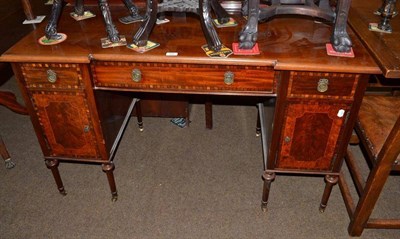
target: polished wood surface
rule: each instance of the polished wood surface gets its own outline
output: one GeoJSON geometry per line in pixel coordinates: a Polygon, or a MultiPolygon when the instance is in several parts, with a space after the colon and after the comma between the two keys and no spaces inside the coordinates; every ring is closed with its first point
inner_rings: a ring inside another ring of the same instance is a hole
{"type": "MultiPolygon", "coordinates": [[[[371,165],[375,164],[379,153],[381,151],[390,131],[393,127],[400,114],[400,101],[398,96],[383,96],[369,95],[364,97],[362,105],[359,114],[359,119],[355,128],[359,135],[363,135],[362,139],[369,156],[367,158],[371,160],[371,165]]],[[[399,170],[400,166],[397,162],[393,167],[399,170]]],[[[400,161],[400,155],[395,159],[400,161]]]]}
{"type": "MultiPolygon", "coordinates": [[[[203,36],[200,25],[196,16],[189,14],[173,14],[166,17],[171,19],[171,23],[155,26],[150,40],[161,44],[160,46],[142,55],[125,47],[118,47],[105,49],[101,48],[100,39],[106,36],[103,22],[98,17],[85,21],[75,22],[67,14],[63,14],[58,27],[59,31],[68,35],[67,40],[58,45],[50,46],[42,46],[37,41],[44,33],[45,21],[33,32],[0,57],[0,61],[17,62],[51,62],[74,63],[87,63],[91,60],[108,61],[151,62],[197,64],[216,65],[214,64],[227,65],[269,66],[277,70],[305,70],[356,73],[360,72],[373,74],[381,72],[362,45],[350,31],[351,38],[354,39],[353,46],[356,58],[348,58],[327,56],[325,46],[329,41],[331,26],[315,22],[311,19],[287,18],[277,18],[260,25],[258,41],[261,55],[249,56],[239,56],[233,55],[225,59],[212,59],[206,56],[201,48],[206,42],[203,36]],[[171,57],[164,55],[168,52],[178,52],[178,57],[171,57]]],[[[232,42],[237,42],[239,32],[245,21],[242,17],[234,16],[240,25],[233,28],[226,28],[218,29],[218,33],[222,41],[226,46],[231,47],[232,42]]],[[[132,41],[132,36],[139,26],[138,24],[128,25],[121,24],[115,21],[121,34],[127,37],[128,42],[132,41]]],[[[117,8],[112,8],[113,19],[125,15],[125,9],[117,8]]],[[[99,15],[98,9],[94,7],[90,10],[99,15]]],[[[65,11],[69,12],[67,6],[65,11]]]]}
{"type": "MultiPolygon", "coordinates": [[[[381,17],[374,14],[374,13],[381,5],[383,1],[377,0],[366,1],[360,0],[353,0],[350,10],[348,23],[356,34],[360,37],[361,41],[371,53],[380,67],[385,77],[390,78],[400,78],[400,46],[399,42],[400,36],[400,17],[394,17],[390,22],[394,31],[390,34],[386,33],[382,33],[371,31],[368,28],[369,23],[379,23],[381,17]]],[[[399,8],[399,4],[397,2],[397,8],[399,8]]]]}

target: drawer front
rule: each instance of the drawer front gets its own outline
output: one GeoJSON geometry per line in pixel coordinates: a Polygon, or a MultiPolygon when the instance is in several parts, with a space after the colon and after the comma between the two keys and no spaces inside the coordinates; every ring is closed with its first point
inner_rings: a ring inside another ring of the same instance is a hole
{"type": "Polygon", "coordinates": [[[288,93],[288,97],[300,97],[323,98],[328,98],[350,100],[353,98],[357,85],[359,79],[359,75],[352,74],[332,73],[306,72],[291,72],[290,76],[288,93]]]}
{"type": "Polygon", "coordinates": [[[179,64],[155,63],[138,63],[116,62],[95,62],[92,66],[92,70],[95,84],[97,87],[120,88],[125,88],[146,91],[173,91],[204,92],[216,92],[233,93],[237,92],[253,94],[260,93],[273,93],[275,79],[273,68],[265,67],[233,66],[217,65],[179,64]]]}
{"type": "Polygon", "coordinates": [[[297,101],[288,104],[285,110],[285,120],[280,143],[280,148],[275,165],[276,169],[288,170],[325,171],[331,171],[333,163],[336,158],[335,155],[338,149],[337,146],[344,129],[344,124],[350,110],[350,104],[333,103],[309,102],[297,101]]]}
{"type": "Polygon", "coordinates": [[[48,63],[50,64],[42,63],[24,63],[26,64],[21,64],[21,68],[26,84],[28,88],[53,89],[74,89],[81,88],[82,84],[82,75],[80,67],[78,64],[60,64],[48,63]]]}

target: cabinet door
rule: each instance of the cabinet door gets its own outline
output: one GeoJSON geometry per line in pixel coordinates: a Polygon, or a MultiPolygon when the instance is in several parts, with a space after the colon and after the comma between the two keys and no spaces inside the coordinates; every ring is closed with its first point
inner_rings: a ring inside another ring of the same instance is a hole
{"type": "Polygon", "coordinates": [[[285,115],[286,115],[280,142],[280,148],[275,167],[282,169],[298,169],[310,171],[330,171],[335,157],[336,148],[341,136],[343,127],[350,108],[347,104],[335,104],[312,102],[292,102],[287,104],[285,115]]]}
{"type": "Polygon", "coordinates": [[[39,121],[43,131],[45,140],[50,151],[50,155],[45,156],[83,157],[86,158],[99,158],[99,154],[96,145],[96,140],[90,118],[88,107],[83,93],[77,92],[43,92],[33,94],[32,99],[39,121]]]}

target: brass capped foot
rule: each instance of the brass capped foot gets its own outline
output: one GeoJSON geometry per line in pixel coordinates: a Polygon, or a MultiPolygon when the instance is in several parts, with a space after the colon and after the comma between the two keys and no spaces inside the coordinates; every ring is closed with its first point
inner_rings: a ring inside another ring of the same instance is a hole
{"type": "Polygon", "coordinates": [[[14,168],[16,164],[10,159],[12,158],[9,158],[5,160],[5,162],[4,160],[6,169],[10,169],[14,168]]]}
{"type": "Polygon", "coordinates": [[[324,212],[326,208],[326,205],[322,205],[322,203],[319,208],[319,212],[321,213],[325,213],[324,212]]]}
{"type": "Polygon", "coordinates": [[[262,200],[261,205],[261,209],[263,212],[267,212],[268,210],[267,206],[267,202],[263,202],[262,200]]]}
{"type": "Polygon", "coordinates": [[[66,196],[67,194],[67,193],[64,188],[60,189],[59,188],[59,192],[62,196],[66,196]]]}
{"type": "Polygon", "coordinates": [[[116,193],[114,194],[113,192],[111,200],[112,202],[116,202],[118,199],[118,194],[116,193]]]}

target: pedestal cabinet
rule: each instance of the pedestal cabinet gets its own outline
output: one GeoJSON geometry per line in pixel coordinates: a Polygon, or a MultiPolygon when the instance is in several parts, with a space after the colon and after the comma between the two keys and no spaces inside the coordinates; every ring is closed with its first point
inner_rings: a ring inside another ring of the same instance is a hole
{"type": "Polygon", "coordinates": [[[46,151],[45,156],[54,157],[89,158],[101,159],[98,147],[96,136],[94,131],[91,113],[87,97],[82,80],[82,73],[81,66],[76,64],[28,64],[21,64],[21,68],[25,87],[30,90],[27,91],[33,107],[35,111],[43,134],[40,135],[46,143],[46,151]]]}
{"type": "Polygon", "coordinates": [[[320,207],[321,212],[325,208],[332,186],[337,182],[339,170],[342,163],[342,156],[343,152],[341,144],[348,141],[350,127],[346,127],[350,119],[354,120],[359,108],[359,103],[354,104],[355,94],[363,92],[366,84],[366,80],[360,80],[360,75],[354,74],[310,72],[302,72],[293,71],[281,73],[281,80],[278,87],[279,94],[274,122],[275,123],[271,144],[271,148],[264,175],[265,183],[262,204],[263,209],[266,209],[270,184],[275,177],[275,172],[321,174],[326,176],[327,186],[320,207]]]}
{"type": "Polygon", "coordinates": [[[110,97],[110,93],[99,93],[95,95],[93,91],[89,73],[89,66],[85,64],[33,63],[13,63],[14,72],[18,75],[19,85],[31,116],[32,121],[44,155],[47,167],[52,171],[60,193],[65,194],[65,190],[58,169],[59,161],[72,161],[96,163],[101,163],[108,177],[113,200],[118,199],[113,174],[112,149],[113,142],[117,137],[117,133],[109,133],[110,129],[118,131],[122,117],[117,117],[113,114],[108,113],[107,107],[113,107],[115,111],[122,106],[127,113],[127,103],[119,104],[118,108],[111,103],[106,104],[102,98],[106,98],[108,102],[117,100],[121,103],[117,93],[110,97]]]}

